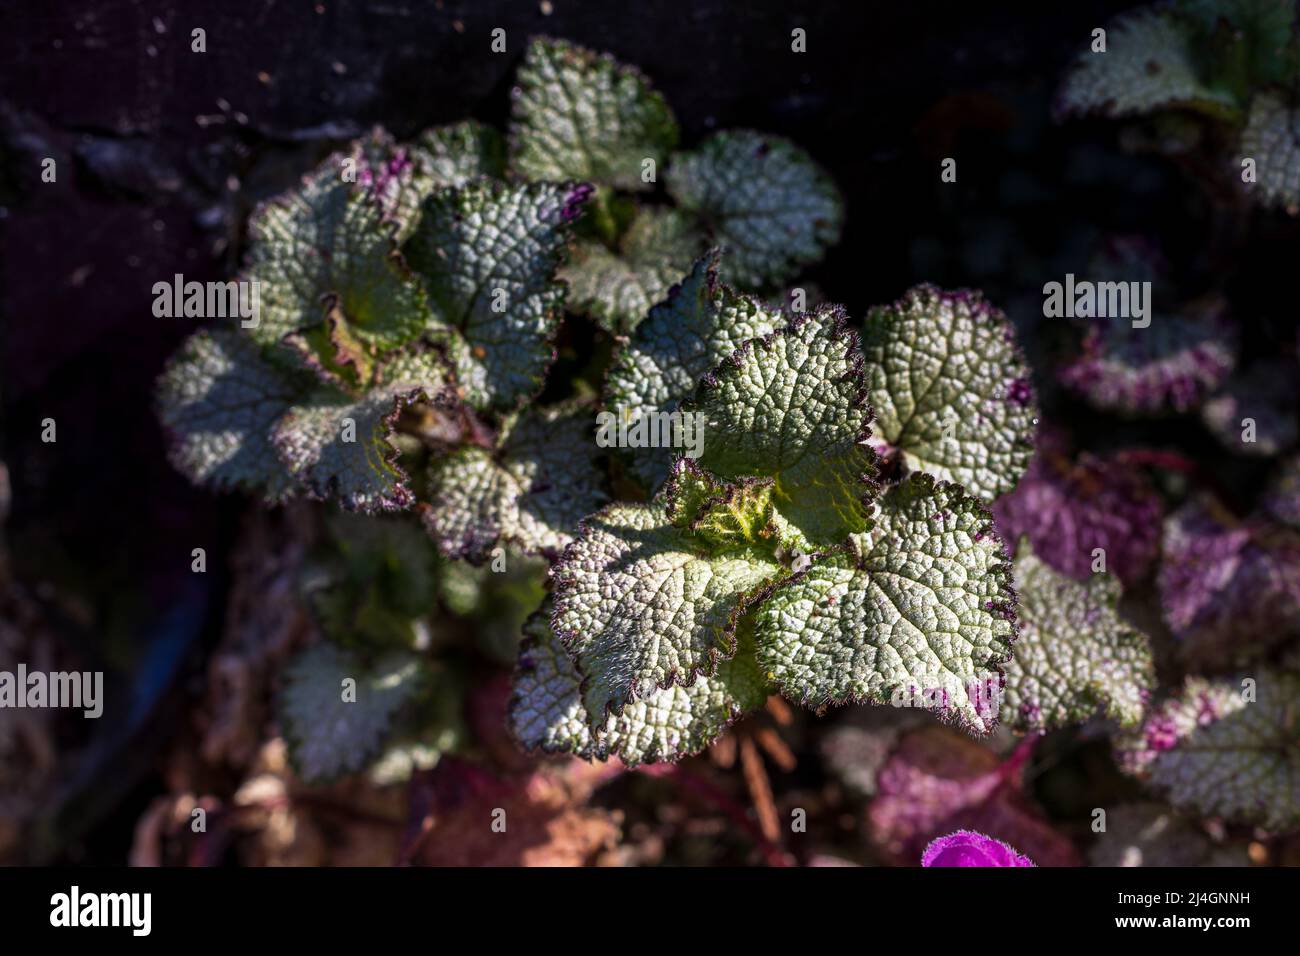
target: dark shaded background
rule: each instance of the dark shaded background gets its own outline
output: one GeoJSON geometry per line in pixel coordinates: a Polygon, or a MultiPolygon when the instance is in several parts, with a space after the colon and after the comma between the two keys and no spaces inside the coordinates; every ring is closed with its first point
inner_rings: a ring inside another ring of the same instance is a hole
{"type": "MultiPolygon", "coordinates": [[[[429,126],[471,116],[504,126],[512,77],[529,35],[546,32],[610,52],[646,71],[676,110],[687,147],[719,127],[750,127],[791,136],[827,167],[848,199],[843,241],[808,278],[856,316],[923,280],[984,287],[999,305],[1041,307],[1041,283],[1083,263],[1098,231],[1155,232],[1191,290],[1221,278],[1203,199],[1160,160],[1119,158],[1106,123],[1050,124],[1048,106],[1065,66],[1124,2],[968,3],[608,2],[291,2],[159,3],[110,1],[56,4],[4,2],[0,22],[0,274],[3,323],[3,458],[11,470],[15,509],[6,533],[21,575],[77,600],[50,606],[68,640],[116,676],[113,692],[132,699],[129,724],[95,729],[103,738],[77,770],[87,796],[65,813],[87,838],[70,859],[121,860],[136,816],[152,790],[149,761],[219,625],[224,550],[242,502],[194,490],[168,466],[151,407],[153,382],[166,357],[194,323],[153,318],[151,285],[178,272],[198,281],[226,277],[238,261],[244,218],[255,202],[288,186],[333,145],[380,122],[401,139],[429,126]],[[189,574],[190,550],[207,547],[210,574],[189,574]],[[939,183],[939,160],[957,157],[958,183],[939,183]],[[40,442],[40,421],[50,416],[58,422],[57,444],[40,442]],[[790,30],[807,30],[808,53],[790,53],[790,30]],[[505,28],[510,52],[490,53],[490,32],[505,28]],[[40,161],[57,159],[58,182],[40,183],[40,161]],[[191,53],[191,29],[206,29],[207,53],[191,53]]],[[[1267,324],[1291,277],[1268,245],[1227,278],[1265,305],[1251,320],[1267,324]]],[[[1082,429],[1123,430],[1090,414],[1082,429]]],[[[1059,417],[1084,416],[1069,404],[1052,409],[1059,417]]]]}

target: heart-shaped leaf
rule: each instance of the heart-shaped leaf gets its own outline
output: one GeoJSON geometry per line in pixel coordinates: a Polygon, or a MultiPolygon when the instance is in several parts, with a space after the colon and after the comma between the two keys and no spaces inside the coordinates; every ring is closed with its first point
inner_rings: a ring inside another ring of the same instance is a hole
{"type": "Polygon", "coordinates": [[[843,217],[842,200],[834,183],[801,148],[780,137],[744,130],[719,132],[700,145],[696,151],[675,155],[667,175],[667,188],[680,207],[699,216],[714,243],[725,248],[727,278],[745,288],[757,289],[783,284],[805,267],[821,260],[827,248],[838,241],[843,217]]]}
{"type": "MultiPolygon", "coordinates": [[[[666,299],[653,307],[627,343],[621,347],[608,374],[605,393],[605,408],[632,420],[673,413],[692,394],[700,379],[751,337],[763,336],[785,324],[785,318],[779,313],[718,283],[719,254],[714,250],[696,261],[689,274],[671,289],[666,299]]],[[[667,447],[643,447],[629,450],[628,462],[633,474],[652,492],[666,479],[674,452],[667,447]]]]}
{"type": "Polygon", "coordinates": [[[563,40],[540,37],[531,42],[515,81],[510,129],[510,163],[512,171],[530,180],[580,180],[625,190],[651,189],[654,179],[644,179],[647,159],[659,167],[677,143],[678,125],[667,103],[639,70],[563,40]]]}
{"type": "Polygon", "coordinates": [[[1098,574],[1085,584],[1056,573],[1022,545],[1015,562],[1015,578],[1019,602],[1019,633],[1005,671],[1003,714],[1006,723],[1019,730],[1044,731],[1087,720],[1102,710],[1125,727],[1139,724],[1154,682],[1154,665],[1148,638],[1121,618],[1116,609],[1122,588],[1116,578],[1098,574]]]}
{"type": "Polygon", "coordinates": [[[1015,628],[1015,601],[1010,564],[983,505],[959,487],[917,472],[883,495],[869,531],[851,536],[847,545],[817,556],[806,570],[775,586],[757,607],[755,628],[760,668],[785,696],[813,707],[850,701],[930,708],[973,732],[986,732],[996,724],[1001,668],[1010,655],[1015,628]]]}
{"type": "Polygon", "coordinates": [[[875,419],[872,430],[877,440],[900,452],[908,468],[962,483],[971,492],[989,499],[1012,489],[1031,461],[1037,412],[1029,373],[1006,316],[973,291],[946,292],[924,285],[909,291],[898,303],[869,311],[862,336],[875,419]]]}
{"type": "Polygon", "coordinates": [[[446,348],[463,398],[475,407],[509,411],[537,393],[554,355],[552,340],[562,314],[565,290],[555,277],[571,238],[572,224],[590,193],[590,187],[569,183],[508,184],[480,178],[457,189],[437,191],[426,200],[418,229],[403,249],[409,261],[423,279],[434,318],[430,336],[446,348]]]}

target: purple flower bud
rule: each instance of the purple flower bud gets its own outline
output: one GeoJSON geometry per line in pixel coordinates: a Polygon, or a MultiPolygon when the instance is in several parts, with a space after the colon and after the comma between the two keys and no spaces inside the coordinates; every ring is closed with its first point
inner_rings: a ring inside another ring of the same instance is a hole
{"type": "Polygon", "coordinates": [[[978,832],[967,830],[961,830],[936,839],[927,846],[922,856],[921,865],[925,867],[1031,867],[1035,865],[1030,859],[1020,854],[1007,844],[978,832]]]}

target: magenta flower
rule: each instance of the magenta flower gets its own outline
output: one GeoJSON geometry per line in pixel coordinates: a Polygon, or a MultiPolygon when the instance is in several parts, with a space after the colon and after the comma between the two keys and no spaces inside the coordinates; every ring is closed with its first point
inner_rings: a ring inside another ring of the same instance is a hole
{"type": "Polygon", "coordinates": [[[960,830],[933,840],[924,851],[921,862],[922,867],[1033,867],[1034,863],[1007,844],[977,832],[968,830],[960,830]]]}

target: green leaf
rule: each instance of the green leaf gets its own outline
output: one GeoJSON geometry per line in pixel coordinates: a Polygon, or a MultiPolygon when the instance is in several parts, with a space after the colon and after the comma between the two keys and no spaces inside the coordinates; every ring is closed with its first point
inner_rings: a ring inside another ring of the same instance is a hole
{"type": "Polygon", "coordinates": [[[378,752],[396,711],[415,696],[424,678],[424,668],[419,658],[406,652],[392,652],[370,666],[329,644],[321,643],[300,651],[287,668],[280,714],[295,769],[306,782],[324,781],[359,770],[378,752]],[[354,680],[355,699],[347,699],[345,680],[354,680]]]}
{"type": "Polygon", "coordinates": [[[531,42],[517,76],[510,127],[510,167],[527,180],[581,180],[625,190],[643,191],[653,186],[643,180],[643,162],[648,159],[659,167],[677,143],[678,128],[670,107],[639,70],[563,40],[540,37],[531,42]]]}
{"type": "Polygon", "coordinates": [[[698,675],[714,675],[719,660],[736,655],[736,625],[749,595],[781,573],[782,567],[760,549],[739,549],[715,555],[704,541],[673,524],[662,501],[644,505],[614,504],[583,521],[579,535],[552,570],[556,608],[552,623],[582,676],[582,699],[594,727],[602,726],[608,713],[621,714],[627,705],[675,684],[688,687],[698,675]]]}
{"type": "Polygon", "coordinates": [[[1240,145],[1240,157],[1254,159],[1256,167],[1256,183],[1245,186],[1260,205],[1267,207],[1283,207],[1293,215],[1300,210],[1300,116],[1274,93],[1260,92],[1252,101],[1240,145]]]}
{"type": "Polygon", "coordinates": [[[526,622],[508,718],[513,735],[525,748],[550,753],[568,753],[587,759],[605,760],[615,755],[628,765],[678,759],[702,751],[745,712],[761,706],[768,695],[753,656],[752,636],[739,633],[737,654],[729,660],[720,660],[715,675],[698,677],[688,686],[669,685],[627,705],[621,715],[612,715],[596,730],[583,704],[578,670],[549,624],[550,606],[546,605],[526,622]]]}
{"type": "Polygon", "coordinates": [[[420,134],[410,147],[415,157],[423,162],[436,187],[457,188],[479,177],[503,178],[505,173],[505,145],[502,136],[496,129],[474,120],[468,120],[459,123],[429,129],[420,134]]]}
{"type": "Polygon", "coordinates": [[[327,314],[337,310],[355,337],[379,353],[411,341],[424,331],[431,320],[423,291],[397,254],[396,233],[401,227],[395,206],[386,207],[372,192],[385,195],[385,188],[362,183],[368,178],[364,161],[356,166],[356,182],[345,182],[346,160],[357,163],[358,152],[333,154],[303,180],[299,187],[255,209],[249,221],[250,247],[243,279],[257,281],[260,301],[257,325],[249,332],[261,345],[274,346],[286,335],[322,324],[327,314]]]}
{"type": "Polygon", "coordinates": [[[436,606],[435,573],[435,553],[427,536],[410,521],[342,513],[328,520],[330,544],[315,557],[304,576],[304,588],[321,629],[330,640],[343,645],[413,647],[418,641],[421,627],[420,620],[436,606]]]}
{"type": "Polygon", "coordinates": [[[899,450],[908,468],[962,483],[972,493],[990,499],[1013,489],[1032,458],[1037,412],[1028,368],[1014,340],[1014,330],[1004,314],[988,304],[978,292],[945,292],[930,286],[918,286],[893,305],[873,308],[866,318],[863,338],[872,406],[875,412],[874,437],[899,450]]]}
{"type": "Polygon", "coordinates": [[[773,478],[748,478],[733,482],[722,481],[697,466],[691,458],[682,457],[675,462],[672,473],[663,493],[669,518],[676,526],[688,530],[711,548],[755,547],[775,553],[777,546],[790,550],[804,543],[803,538],[786,524],[776,509],[774,498],[775,482],[773,478]]]}
{"type": "Polygon", "coordinates": [[[701,381],[695,397],[681,409],[704,423],[703,452],[697,463],[726,481],[753,476],[775,477],[774,500],[782,515],[816,547],[840,542],[848,532],[866,530],[866,502],[876,490],[877,458],[865,442],[871,420],[857,339],[839,309],[827,309],[794,318],[787,327],[746,343],[701,381]]]}
{"type": "Polygon", "coordinates": [[[351,145],[349,154],[355,163],[355,181],[370,201],[379,208],[381,220],[399,243],[409,236],[418,221],[421,203],[436,184],[424,160],[410,148],[398,146],[382,128],[377,127],[367,136],[357,140],[351,145]]]}
{"type": "Polygon", "coordinates": [[[571,311],[590,316],[609,332],[628,334],[638,325],[652,305],[662,300],[672,286],[688,273],[702,246],[702,238],[689,217],[677,211],[646,207],[639,210],[619,242],[617,251],[612,251],[599,241],[585,240],[577,244],[568,264],[558,273],[569,285],[567,305],[571,311]]]}
{"type": "Polygon", "coordinates": [[[810,568],[779,584],[757,605],[755,627],[759,667],[786,697],[814,707],[848,701],[890,703],[934,709],[973,732],[986,732],[996,724],[1000,666],[1010,657],[1015,601],[1009,562],[983,505],[959,487],[917,472],[884,494],[869,532],[851,536],[847,545],[815,557],[810,568]]]}
{"type": "Polygon", "coordinates": [[[1154,664],[1148,639],[1119,616],[1117,607],[1122,588],[1117,578],[1102,574],[1082,583],[1056,573],[1022,544],[1015,566],[1020,628],[1006,672],[1002,712],[1007,724],[1020,731],[1045,731],[1087,720],[1101,710],[1124,726],[1139,724],[1154,683],[1154,664]]]}
{"type": "Polygon", "coordinates": [[[359,397],[331,388],[321,388],[288,410],[275,426],[271,437],[278,455],[291,474],[315,497],[336,499],[348,509],[366,512],[408,508],[414,500],[406,475],[397,463],[398,451],[391,441],[400,412],[414,401],[445,401],[445,377],[436,353],[406,353],[380,370],[381,383],[359,397]]]}
{"type": "MultiPolygon", "coordinates": [[[[605,394],[605,408],[634,419],[659,413],[671,414],[692,394],[699,380],[750,338],[765,335],[786,324],[781,314],[718,283],[718,254],[715,250],[697,260],[691,270],[648,315],[617,354],[608,375],[605,394]]],[[[630,450],[629,463],[634,476],[653,492],[667,477],[673,454],[668,448],[641,448],[630,450]]]]}
{"type": "Polygon", "coordinates": [[[1163,11],[1145,9],[1117,18],[1106,27],[1106,52],[1093,53],[1090,47],[1080,54],[1058,95],[1054,112],[1059,116],[1100,114],[1111,118],[1148,113],[1157,109],[1186,106],[1229,114],[1236,108],[1231,93],[1210,88],[1203,80],[1192,47],[1190,29],[1176,17],[1163,11]]]}
{"type": "Polygon", "coordinates": [[[299,389],[279,370],[263,359],[255,345],[233,329],[218,328],[194,333],[169,361],[158,383],[157,401],[160,420],[171,438],[170,461],[192,481],[220,490],[237,489],[262,492],[272,502],[287,497],[294,485],[291,476],[280,463],[269,440],[272,427],[298,397],[299,389]]]}
{"type": "Polygon", "coordinates": [[[590,194],[590,187],[568,183],[509,184],[478,179],[458,189],[436,192],[426,201],[419,227],[404,249],[412,266],[423,278],[435,320],[430,337],[446,347],[463,397],[475,407],[509,410],[538,393],[554,354],[551,342],[562,316],[565,288],[555,277],[571,237],[572,224],[590,194]]]}
{"type": "Polygon", "coordinates": [[[1121,765],[1163,793],[1176,808],[1283,831],[1300,825],[1300,725],[1295,714],[1300,695],[1300,678],[1291,673],[1265,670],[1251,675],[1255,700],[1250,700],[1244,682],[1212,681],[1197,677],[1188,678],[1179,694],[1151,713],[1141,729],[1116,742],[1121,765]]]}
{"type": "Polygon", "coordinates": [[[497,450],[469,446],[433,463],[430,476],[430,507],[423,513],[426,526],[446,556],[484,562],[494,547],[513,545],[527,553],[557,555],[571,540],[580,520],[607,501],[598,462],[600,451],[593,440],[594,408],[581,402],[542,411],[530,410],[506,421],[497,450]]]}
{"type": "Polygon", "coordinates": [[[723,131],[706,140],[696,151],[675,156],[666,175],[667,189],[681,207],[700,216],[714,242],[725,248],[727,276],[742,287],[756,289],[785,282],[807,266],[819,262],[828,247],[838,242],[843,217],[842,200],[834,183],[801,148],[780,137],[748,131],[723,131]]]}

